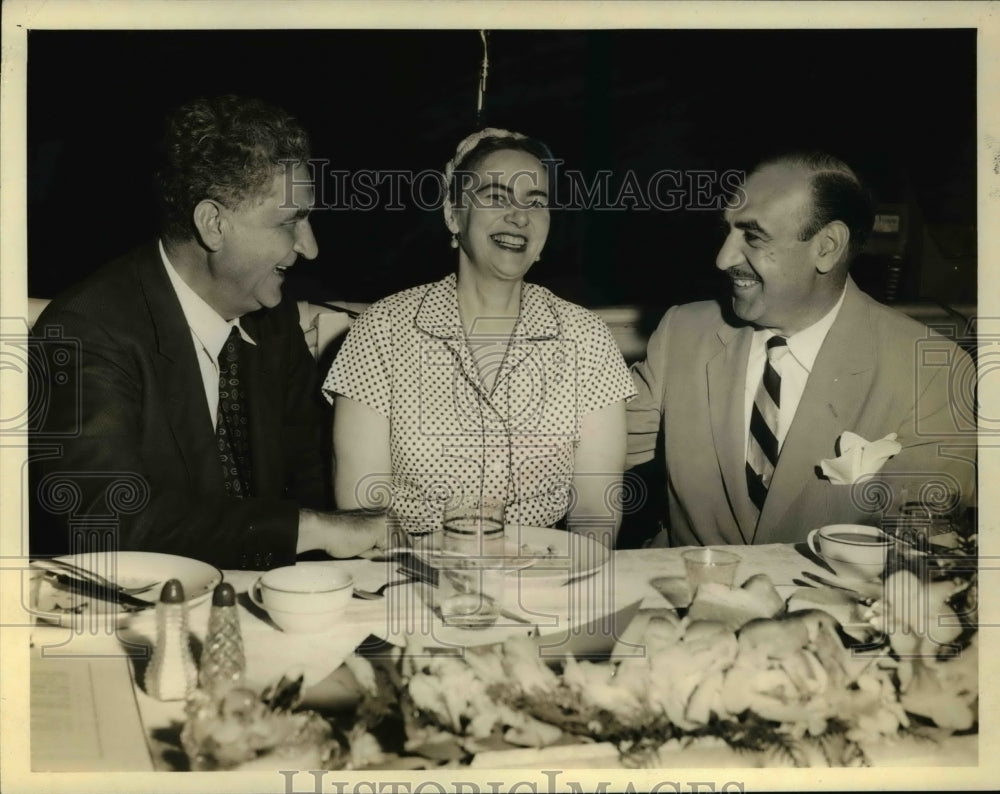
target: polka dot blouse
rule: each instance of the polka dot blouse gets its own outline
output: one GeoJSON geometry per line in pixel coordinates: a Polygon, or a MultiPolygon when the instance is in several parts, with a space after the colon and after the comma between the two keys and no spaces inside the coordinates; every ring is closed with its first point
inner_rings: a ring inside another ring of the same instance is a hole
{"type": "Polygon", "coordinates": [[[328,401],[338,393],[361,403],[389,419],[394,511],[409,532],[424,532],[439,527],[444,503],[461,497],[506,503],[506,522],[549,527],[566,514],[576,446],[580,438],[581,416],[635,395],[627,367],[605,323],[593,312],[561,299],[543,287],[524,283],[520,313],[508,346],[498,339],[492,348],[480,353],[479,368],[497,373],[492,390],[487,390],[462,330],[454,274],[441,281],[399,292],[373,304],[353,325],[322,386],[328,401]]]}

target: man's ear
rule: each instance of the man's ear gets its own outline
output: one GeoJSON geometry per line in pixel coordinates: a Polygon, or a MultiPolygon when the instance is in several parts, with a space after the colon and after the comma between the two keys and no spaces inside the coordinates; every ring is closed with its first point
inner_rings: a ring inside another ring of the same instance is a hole
{"type": "Polygon", "coordinates": [[[193,220],[202,244],[211,251],[218,251],[222,247],[224,219],[222,215],[222,209],[218,203],[210,199],[204,199],[195,206],[193,213],[193,220]]]}
{"type": "Polygon", "coordinates": [[[842,221],[836,220],[826,225],[815,235],[814,242],[815,263],[817,271],[821,273],[828,273],[845,258],[850,239],[850,232],[847,226],[842,221]]]}

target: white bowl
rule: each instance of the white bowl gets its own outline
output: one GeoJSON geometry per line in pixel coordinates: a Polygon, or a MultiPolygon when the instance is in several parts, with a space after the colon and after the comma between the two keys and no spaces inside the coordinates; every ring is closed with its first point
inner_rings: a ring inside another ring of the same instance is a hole
{"type": "Polygon", "coordinates": [[[273,611],[302,614],[322,614],[343,609],[350,601],[353,591],[353,577],[336,563],[320,562],[303,562],[295,565],[272,569],[261,575],[250,590],[256,602],[269,612],[273,611]]]}
{"type": "Polygon", "coordinates": [[[284,611],[266,607],[256,598],[256,594],[252,590],[250,596],[252,601],[262,609],[266,611],[271,620],[283,631],[287,633],[317,633],[332,630],[338,626],[343,616],[343,609],[339,608],[324,612],[315,612],[305,613],[284,611]]]}
{"type": "MultiPolygon", "coordinates": [[[[148,552],[126,551],[107,551],[103,552],[87,552],[55,558],[55,562],[67,562],[106,577],[118,584],[128,587],[155,584],[152,588],[137,596],[153,604],[158,601],[163,584],[170,579],[177,579],[181,582],[188,607],[192,607],[209,598],[218,584],[223,580],[223,573],[214,566],[201,561],[176,555],[148,552]]],[[[125,625],[134,615],[113,602],[90,597],[43,575],[44,569],[51,569],[46,560],[40,560],[32,566],[40,569],[31,579],[27,602],[33,615],[62,626],[79,626],[80,632],[87,621],[95,620],[97,616],[113,625],[125,625]]]]}

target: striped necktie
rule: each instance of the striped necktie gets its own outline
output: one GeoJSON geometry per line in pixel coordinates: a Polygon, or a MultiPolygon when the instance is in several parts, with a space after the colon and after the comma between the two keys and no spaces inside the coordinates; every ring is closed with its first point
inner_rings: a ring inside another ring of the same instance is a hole
{"type": "Polygon", "coordinates": [[[755,396],[751,416],[746,462],[746,473],[749,495],[759,513],[762,509],[779,455],[780,445],[777,437],[781,395],[781,377],[774,365],[788,350],[786,337],[773,336],[766,341],[767,358],[762,379],[755,396]]]}
{"type": "Polygon", "coordinates": [[[227,495],[242,498],[250,496],[252,479],[246,397],[240,378],[240,354],[242,343],[238,328],[234,326],[218,357],[220,372],[218,412],[216,431],[217,446],[227,495]]]}

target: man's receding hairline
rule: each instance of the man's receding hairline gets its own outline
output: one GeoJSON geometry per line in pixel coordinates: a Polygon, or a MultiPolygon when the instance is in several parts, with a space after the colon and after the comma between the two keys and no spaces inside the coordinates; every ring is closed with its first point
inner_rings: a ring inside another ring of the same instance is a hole
{"type": "Polygon", "coordinates": [[[766,169],[782,167],[803,171],[808,175],[810,186],[813,186],[818,178],[827,175],[833,176],[837,175],[848,178],[858,186],[863,187],[860,179],[850,166],[840,161],[840,167],[823,166],[810,164],[807,157],[803,155],[790,154],[771,158],[760,163],[751,171],[750,176],[757,174],[766,169]]]}

